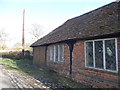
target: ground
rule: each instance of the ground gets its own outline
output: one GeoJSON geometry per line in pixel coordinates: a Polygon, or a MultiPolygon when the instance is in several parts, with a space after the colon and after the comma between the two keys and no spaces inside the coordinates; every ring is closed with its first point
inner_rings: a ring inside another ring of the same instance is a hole
{"type": "Polygon", "coordinates": [[[33,65],[31,60],[16,60],[4,58],[3,57],[0,61],[1,66],[3,71],[4,71],[5,75],[6,73],[11,80],[13,86],[14,85],[15,88],[46,88],[50,89],[61,88],[84,88],[88,87],[88,86],[78,83],[75,82],[71,80],[59,75],[58,73],[52,72],[48,70],[36,67],[33,65]]]}
{"type": "Polygon", "coordinates": [[[15,86],[12,85],[10,77],[4,72],[2,66],[0,64],[0,90],[3,88],[13,88],[15,86]]]}
{"type": "Polygon", "coordinates": [[[50,88],[48,87],[43,84],[42,85],[42,81],[41,83],[40,81],[35,79],[31,76],[28,75],[24,73],[19,73],[14,71],[8,70],[6,70],[4,66],[0,66],[2,69],[1,71],[5,72],[4,73],[3,77],[6,77],[1,80],[6,82],[1,82],[0,84],[2,84],[1,87],[4,88],[50,88]]]}

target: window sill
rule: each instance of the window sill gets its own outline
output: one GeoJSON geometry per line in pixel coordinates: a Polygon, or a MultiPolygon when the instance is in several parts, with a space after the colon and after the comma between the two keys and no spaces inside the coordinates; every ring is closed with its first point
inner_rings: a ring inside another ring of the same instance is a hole
{"type": "Polygon", "coordinates": [[[117,71],[113,71],[101,69],[93,68],[89,67],[85,67],[85,70],[89,70],[97,72],[106,73],[117,75],[119,73],[117,71]]]}
{"type": "Polygon", "coordinates": [[[66,62],[64,61],[48,61],[52,63],[57,63],[57,64],[66,62]]]}
{"type": "Polygon", "coordinates": [[[56,62],[52,62],[55,63],[64,63],[64,61],[54,61],[56,62]]]}

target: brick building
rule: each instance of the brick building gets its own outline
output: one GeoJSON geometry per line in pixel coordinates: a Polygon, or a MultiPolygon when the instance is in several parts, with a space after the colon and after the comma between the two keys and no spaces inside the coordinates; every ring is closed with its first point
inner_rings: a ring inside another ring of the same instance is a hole
{"type": "Polygon", "coordinates": [[[107,88],[116,87],[120,87],[120,35],[120,15],[119,17],[120,11],[120,2],[113,2],[109,4],[77,17],[71,19],[67,21],[62,25],[57,28],[44,37],[40,39],[31,45],[32,48],[33,46],[33,55],[34,53],[33,62],[34,64],[41,67],[48,67],[48,68],[57,72],[63,75],[69,76],[73,79],[84,84],[93,86],[94,87],[102,87],[107,88]]]}

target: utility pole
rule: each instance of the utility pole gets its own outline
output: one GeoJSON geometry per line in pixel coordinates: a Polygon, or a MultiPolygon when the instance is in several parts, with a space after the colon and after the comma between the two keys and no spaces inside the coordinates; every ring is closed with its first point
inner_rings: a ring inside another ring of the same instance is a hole
{"type": "Polygon", "coordinates": [[[25,17],[25,8],[23,11],[23,24],[22,37],[22,49],[23,59],[24,57],[25,45],[25,36],[24,29],[25,17]]]}

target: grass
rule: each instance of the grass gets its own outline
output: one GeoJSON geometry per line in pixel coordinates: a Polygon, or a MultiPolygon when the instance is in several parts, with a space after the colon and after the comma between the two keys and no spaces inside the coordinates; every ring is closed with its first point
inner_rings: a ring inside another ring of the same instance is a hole
{"type": "Polygon", "coordinates": [[[3,64],[6,68],[7,69],[14,71],[16,71],[20,73],[24,72],[25,73],[29,75],[35,77],[33,78],[38,78],[42,77],[40,78],[47,80],[51,82],[58,82],[64,85],[65,86],[69,87],[70,88],[86,88],[87,86],[81,84],[67,78],[61,76],[54,72],[53,72],[46,70],[41,70],[38,68],[32,65],[32,60],[17,60],[5,58],[1,58],[3,59],[0,59],[0,64],[3,64]]]}

